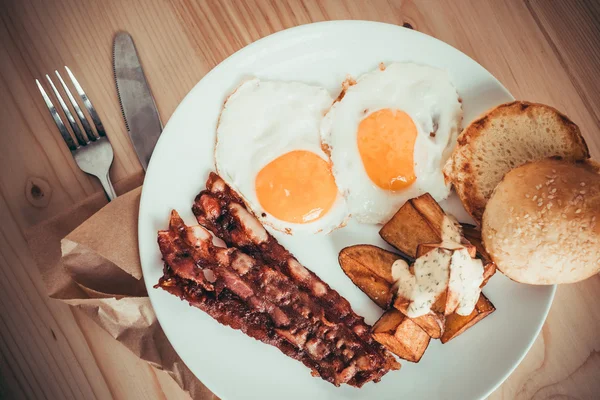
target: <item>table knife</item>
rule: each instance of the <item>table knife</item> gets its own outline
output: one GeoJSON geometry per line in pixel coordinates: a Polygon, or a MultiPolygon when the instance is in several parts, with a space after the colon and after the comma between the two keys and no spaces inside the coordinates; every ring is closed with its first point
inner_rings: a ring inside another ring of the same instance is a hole
{"type": "Polygon", "coordinates": [[[163,127],[156,105],[141,65],[132,37],[127,32],[120,32],[115,35],[113,46],[113,71],[119,100],[126,127],[132,141],[139,160],[144,170],[146,170],[153,151],[163,127]]]}

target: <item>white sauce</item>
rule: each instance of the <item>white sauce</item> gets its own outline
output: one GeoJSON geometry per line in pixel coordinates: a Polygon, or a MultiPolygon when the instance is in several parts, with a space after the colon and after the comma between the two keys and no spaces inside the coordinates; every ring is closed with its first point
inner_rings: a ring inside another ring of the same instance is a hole
{"type": "Polygon", "coordinates": [[[444,291],[448,287],[450,262],[452,257],[452,252],[441,248],[436,248],[416,260],[414,264],[414,276],[410,271],[407,263],[401,259],[393,263],[392,272],[393,277],[398,279],[398,295],[411,300],[407,310],[407,316],[413,318],[421,316],[429,313],[433,304],[436,300],[444,291]]]}
{"type": "Polygon", "coordinates": [[[442,247],[449,249],[458,249],[463,247],[461,244],[462,239],[461,228],[457,220],[452,216],[444,215],[441,228],[442,247]]]}
{"type": "Polygon", "coordinates": [[[456,313],[464,316],[469,315],[473,310],[481,292],[480,287],[483,280],[483,264],[481,260],[471,258],[466,248],[454,251],[451,262],[449,286],[449,291],[458,294],[459,302],[456,313]]]}
{"type": "Polygon", "coordinates": [[[458,296],[459,302],[456,313],[460,315],[469,315],[473,310],[481,292],[480,287],[483,280],[483,265],[481,260],[471,258],[467,249],[461,244],[462,236],[460,226],[452,216],[444,216],[441,229],[442,241],[439,247],[416,259],[413,267],[414,275],[410,272],[409,265],[403,260],[396,260],[392,267],[392,277],[396,281],[398,296],[408,299],[410,303],[407,309],[407,317],[414,318],[427,314],[431,311],[431,307],[443,292],[447,289],[458,296]]]}

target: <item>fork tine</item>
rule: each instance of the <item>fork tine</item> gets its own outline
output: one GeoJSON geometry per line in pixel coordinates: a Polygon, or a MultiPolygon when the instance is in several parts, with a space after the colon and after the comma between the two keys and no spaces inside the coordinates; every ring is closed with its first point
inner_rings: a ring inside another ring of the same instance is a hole
{"type": "Polygon", "coordinates": [[[96,111],[88,97],[83,90],[81,86],[69,68],[66,65],[65,68],[75,88],[82,100],[95,126],[99,136],[106,136],[106,134],[102,123],[96,111]]]}
{"type": "Polygon", "coordinates": [[[63,139],[66,143],[70,150],[73,151],[77,149],[75,142],[69,133],[61,118],[46,92],[41,84],[37,78],[36,80],[37,86],[40,91],[48,109],[56,124],[63,139]]]}
{"type": "Polygon", "coordinates": [[[79,105],[76,101],[70,90],[57,70],[54,71],[59,80],[72,106],[75,111],[78,118],[86,134],[88,139],[94,141],[98,138],[93,131],[87,119],[83,113],[79,105]]]}
{"type": "Polygon", "coordinates": [[[62,97],[51,79],[48,74],[46,77],[49,83],[69,123],[74,133],[76,138],[81,146],[85,146],[88,141],[84,137],[72,114],[68,108],[62,97]]]}

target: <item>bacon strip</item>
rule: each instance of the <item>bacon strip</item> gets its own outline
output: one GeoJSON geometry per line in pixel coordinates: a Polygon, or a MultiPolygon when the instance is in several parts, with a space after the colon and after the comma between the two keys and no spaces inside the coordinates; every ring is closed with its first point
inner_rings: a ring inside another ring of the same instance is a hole
{"type": "Polygon", "coordinates": [[[198,267],[192,257],[194,249],[185,239],[187,233],[183,222],[177,213],[173,210],[169,230],[158,232],[158,243],[165,262],[163,274],[156,286],[187,301],[192,305],[201,309],[222,324],[241,331],[252,338],[277,347],[286,355],[300,361],[312,370],[317,371],[318,365],[308,355],[298,352],[297,348],[276,332],[268,315],[264,313],[254,312],[250,306],[229,290],[217,290],[214,284],[209,282],[204,273],[204,269],[198,267]]]}
{"type": "Polygon", "coordinates": [[[207,189],[202,191],[197,195],[192,209],[199,223],[225,242],[229,246],[238,248],[246,253],[288,276],[300,286],[302,290],[315,296],[327,312],[326,317],[332,322],[345,324],[355,331],[362,339],[367,341],[372,340],[370,333],[370,327],[365,323],[363,318],[354,313],[349,302],[311,271],[300,264],[292,254],[280,244],[273,236],[269,234],[255,217],[248,211],[239,195],[233,190],[215,173],[211,173],[206,184],[207,189]]]}
{"type": "Polygon", "coordinates": [[[173,211],[169,230],[159,232],[159,245],[165,261],[165,273],[158,286],[187,300],[192,304],[204,310],[220,322],[242,331],[259,340],[277,347],[287,355],[299,360],[312,369],[314,374],[336,385],[344,383],[359,387],[371,380],[377,381],[390,369],[397,369],[398,365],[394,358],[373,340],[365,341],[343,324],[335,324],[328,320],[322,305],[306,292],[301,291],[293,281],[279,271],[234,248],[222,248],[212,245],[212,236],[201,227],[186,227],[177,213],[173,211]]]}

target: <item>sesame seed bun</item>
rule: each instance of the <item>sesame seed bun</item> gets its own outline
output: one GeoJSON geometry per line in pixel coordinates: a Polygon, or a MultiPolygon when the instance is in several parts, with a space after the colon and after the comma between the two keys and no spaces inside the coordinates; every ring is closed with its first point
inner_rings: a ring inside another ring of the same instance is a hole
{"type": "Polygon", "coordinates": [[[592,161],[570,162],[554,158],[529,163],[510,171],[495,189],[485,209],[482,224],[483,244],[498,268],[508,277],[519,282],[542,285],[578,282],[600,272],[600,165],[592,161]]]}

